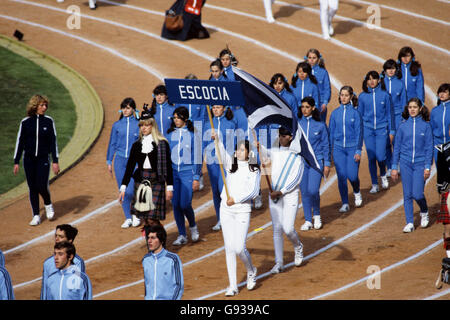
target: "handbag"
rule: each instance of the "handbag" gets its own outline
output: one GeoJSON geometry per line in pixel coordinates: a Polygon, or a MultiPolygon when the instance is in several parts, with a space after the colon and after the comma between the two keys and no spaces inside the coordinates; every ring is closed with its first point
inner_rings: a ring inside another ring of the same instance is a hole
{"type": "Polygon", "coordinates": [[[177,32],[183,29],[184,25],[183,18],[183,13],[180,14],[176,14],[173,10],[169,10],[166,15],[165,18],[165,25],[166,29],[172,32],[177,32]]]}

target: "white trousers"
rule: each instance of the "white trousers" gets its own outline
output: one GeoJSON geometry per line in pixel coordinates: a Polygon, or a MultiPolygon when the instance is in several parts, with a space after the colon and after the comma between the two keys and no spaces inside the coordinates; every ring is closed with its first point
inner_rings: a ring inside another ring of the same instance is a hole
{"type": "Polygon", "coordinates": [[[273,19],[272,6],[272,4],[276,1],[274,0],[263,0],[264,4],[265,11],[266,17],[269,20],[273,19]]]}
{"type": "Polygon", "coordinates": [[[338,9],[339,0],[319,0],[320,6],[320,18],[323,36],[329,36],[330,28],[332,20],[332,19],[335,15],[338,9]]]}
{"type": "Polygon", "coordinates": [[[226,255],[226,261],[230,287],[237,290],[236,267],[236,255],[238,255],[243,262],[248,272],[252,272],[254,268],[248,251],[246,248],[246,239],[247,237],[250,219],[250,212],[237,213],[227,208],[220,206],[220,218],[226,255]]]}
{"type": "Polygon", "coordinates": [[[297,189],[281,197],[275,204],[269,196],[269,204],[273,227],[273,236],[275,256],[275,262],[283,265],[283,251],[284,249],[283,232],[291,242],[295,248],[303,245],[302,244],[295,229],[295,222],[298,206],[299,190],[297,189]]]}

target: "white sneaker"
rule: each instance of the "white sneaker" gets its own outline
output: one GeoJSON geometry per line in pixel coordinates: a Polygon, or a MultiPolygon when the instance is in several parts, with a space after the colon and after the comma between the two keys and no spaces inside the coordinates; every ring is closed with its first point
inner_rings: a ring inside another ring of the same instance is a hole
{"type": "Polygon", "coordinates": [[[136,215],[132,215],[132,226],[134,227],[138,227],[141,223],[141,221],[136,215]]]}
{"type": "Polygon", "coordinates": [[[121,228],[125,229],[130,227],[132,224],[132,219],[126,219],[122,225],[121,224],[121,228]]]}
{"type": "Polygon", "coordinates": [[[90,9],[95,10],[97,8],[96,1],[94,0],[89,0],[89,5],[90,9]]]}
{"type": "Polygon", "coordinates": [[[262,203],[262,197],[260,193],[254,200],[254,205],[255,209],[259,209],[261,208],[263,204],[262,203]]]}
{"type": "Polygon", "coordinates": [[[294,247],[295,257],[294,263],[296,267],[300,266],[303,260],[303,245],[301,245],[295,248],[294,247]]]}
{"type": "Polygon", "coordinates": [[[195,226],[191,228],[190,229],[191,235],[191,239],[193,242],[197,242],[199,239],[199,233],[198,228],[199,227],[195,226]]]}
{"type": "Polygon", "coordinates": [[[53,220],[54,216],[55,212],[54,214],[54,209],[52,204],[48,204],[50,205],[45,205],[46,216],[49,221],[53,220]]]}
{"type": "Polygon", "coordinates": [[[313,228],[313,224],[309,221],[305,221],[305,223],[301,226],[300,230],[303,231],[311,230],[313,228]]]}
{"type": "Polygon", "coordinates": [[[410,233],[414,231],[414,225],[411,223],[409,223],[404,227],[403,232],[406,233],[410,233]]]}
{"type": "Polygon", "coordinates": [[[369,193],[374,194],[379,192],[379,188],[378,184],[373,184],[371,189],[370,189],[369,193]]]}
{"type": "Polygon", "coordinates": [[[317,230],[322,228],[322,226],[321,217],[319,215],[315,215],[314,217],[313,215],[314,223],[314,229],[316,229],[317,230]]]}
{"type": "Polygon", "coordinates": [[[340,213],[344,213],[349,211],[349,209],[350,209],[348,204],[343,204],[339,210],[340,213]]]}
{"type": "Polygon", "coordinates": [[[230,296],[234,296],[238,294],[238,289],[236,288],[229,288],[231,287],[227,288],[227,290],[225,294],[225,296],[230,297],[230,296]]]}
{"type": "Polygon", "coordinates": [[[57,0],[58,3],[63,3],[65,1],[63,0],[57,0]]]}
{"type": "Polygon", "coordinates": [[[212,228],[213,231],[217,231],[221,230],[221,224],[220,222],[221,221],[217,222],[218,223],[214,226],[212,228]]]}
{"type": "Polygon", "coordinates": [[[389,184],[387,176],[385,175],[386,176],[381,176],[381,185],[383,189],[387,189],[389,188],[389,184]]]}
{"type": "Polygon", "coordinates": [[[29,224],[29,225],[34,226],[39,225],[41,222],[40,216],[38,215],[34,215],[33,218],[29,224]]]}
{"type": "Polygon", "coordinates": [[[329,34],[330,36],[334,35],[334,29],[330,23],[329,28],[329,34]]]}
{"type": "Polygon", "coordinates": [[[331,38],[329,34],[323,34],[323,39],[327,40],[331,40],[331,38]]]}
{"type": "Polygon", "coordinates": [[[422,213],[422,212],[420,213],[421,217],[421,226],[422,228],[426,228],[427,227],[429,223],[429,219],[428,212],[422,213]]]}
{"type": "Polygon", "coordinates": [[[268,17],[266,17],[267,22],[270,23],[274,23],[275,21],[274,17],[272,16],[268,17]]]}
{"type": "Polygon", "coordinates": [[[270,272],[273,274],[277,274],[282,272],[284,271],[284,267],[279,263],[276,263],[273,268],[272,268],[270,272]]]}
{"type": "Polygon", "coordinates": [[[203,190],[204,188],[204,181],[203,176],[200,176],[199,183],[199,191],[203,190]]]}
{"type": "Polygon", "coordinates": [[[361,207],[362,205],[362,201],[363,203],[361,192],[357,192],[359,193],[354,193],[355,201],[355,206],[357,207],[361,207]]]}
{"type": "Polygon", "coordinates": [[[177,246],[183,245],[187,243],[187,238],[185,236],[181,235],[179,235],[176,240],[172,243],[172,245],[177,246]]]}
{"type": "Polygon", "coordinates": [[[256,285],[256,281],[257,269],[258,268],[254,267],[253,272],[247,272],[247,289],[249,290],[253,290],[256,285]]]}

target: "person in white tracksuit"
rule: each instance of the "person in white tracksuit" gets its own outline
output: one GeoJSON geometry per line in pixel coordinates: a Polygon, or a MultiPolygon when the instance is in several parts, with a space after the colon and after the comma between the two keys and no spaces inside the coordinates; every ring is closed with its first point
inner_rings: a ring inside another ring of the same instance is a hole
{"type": "Polygon", "coordinates": [[[320,19],[323,37],[324,39],[329,40],[332,35],[334,34],[334,30],[332,26],[332,20],[338,10],[339,0],[319,0],[320,6],[320,19]]]}
{"type": "MultiPolygon", "coordinates": [[[[260,172],[255,155],[250,152],[250,144],[248,140],[242,140],[237,143],[236,150],[233,156],[226,152],[222,142],[218,140],[220,154],[226,175],[226,185],[229,192],[229,199],[224,186],[222,190],[220,209],[220,218],[225,247],[227,268],[229,280],[229,286],[225,294],[227,296],[235,296],[238,292],[236,274],[236,255],[238,255],[243,262],[247,270],[247,290],[255,289],[256,281],[257,268],[253,266],[251,258],[246,246],[246,240],[249,226],[251,209],[251,200],[255,198],[259,193],[260,187],[260,172]]],[[[216,140],[216,133],[211,137],[216,140]]]]}
{"type": "Polygon", "coordinates": [[[274,16],[273,18],[272,8],[272,4],[276,1],[274,0],[263,0],[264,4],[265,12],[267,21],[270,23],[274,23],[275,21],[274,16]]]}
{"type": "Polygon", "coordinates": [[[304,169],[304,164],[302,158],[294,152],[289,149],[293,137],[291,132],[280,126],[279,131],[279,148],[265,149],[261,144],[260,151],[263,163],[271,162],[271,178],[272,192],[270,193],[269,202],[270,212],[273,225],[273,236],[275,255],[275,264],[270,273],[276,274],[282,272],[284,268],[283,259],[283,232],[294,246],[295,258],[294,262],[296,266],[300,266],[303,259],[303,246],[295,229],[295,221],[298,208],[299,190],[299,185],[301,181],[304,169]]]}

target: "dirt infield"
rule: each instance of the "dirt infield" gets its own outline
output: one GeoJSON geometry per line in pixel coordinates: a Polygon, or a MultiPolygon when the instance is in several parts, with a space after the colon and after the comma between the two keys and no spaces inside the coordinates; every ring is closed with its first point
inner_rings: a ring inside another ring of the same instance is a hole
{"type": "MultiPolygon", "coordinates": [[[[23,32],[26,43],[57,58],[84,76],[97,92],[103,103],[105,114],[103,131],[87,156],[50,186],[57,219],[50,222],[46,220],[38,227],[28,226],[32,211],[26,196],[0,211],[0,249],[6,253],[6,265],[13,280],[16,299],[39,299],[42,262],[52,253],[53,241],[52,233],[56,225],[87,218],[75,224],[80,231],[75,243],[79,255],[84,258],[95,298],[109,300],[143,299],[144,291],[141,261],[147,249],[138,228],[122,229],[123,213],[116,201],[118,193],[115,180],[106,169],[106,152],[111,126],[118,118],[118,107],[123,98],[132,96],[140,107],[144,102],[151,103],[151,91],[165,77],[182,78],[190,72],[202,79],[209,77],[209,63],[227,43],[239,60],[240,67],[267,82],[275,72],[283,72],[289,79],[308,48],[318,48],[324,57],[327,69],[334,80],[329,114],[337,105],[337,86],[349,84],[359,93],[364,75],[370,70],[381,70],[383,61],[389,58],[396,59],[399,48],[405,45],[412,46],[422,66],[427,90],[426,105],[430,108],[435,105],[435,93],[440,83],[448,82],[448,68],[450,29],[447,14],[450,4],[434,0],[424,8],[419,0],[380,1],[386,5],[436,19],[432,20],[412,16],[407,13],[381,8],[381,30],[370,30],[353,21],[337,18],[334,23],[335,35],[332,41],[322,40],[318,12],[318,0],[276,2],[273,8],[276,24],[269,24],[265,21],[262,0],[209,0],[203,11],[203,21],[211,33],[211,39],[171,42],[159,39],[164,12],[169,6],[166,0],[124,0],[116,2],[98,1],[98,10],[90,11],[86,1],[74,0],[60,4],[53,0],[5,1],[0,2],[0,33],[10,36],[16,28],[23,32]],[[81,29],[68,30],[66,23],[69,16],[65,11],[71,3],[81,7],[81,29]]],[[[366,155],[363,151],[360,175],[364,206],[343,215],[339,214],[340,200],[333,167],[327,182],[323,183],[321,200],[322,230],[298,231],[304,221],[302,208],[298,212],[296,228],[304,245],[305,262],[299,267],[289,266],[285,272],[275,276],[267,275],[274,263],[272,231],[267,203],[267,186],[263,180],[264,208],[252,212],[250,231],[263,226],[262,231],[252,233],[246,243],[260,277],[253,292],[241,287],[239,295],[231,299],[263,300],[268,299],[423,299],[440,292],[433,287],[444,252],[438,241],[442,238],[442,225],[435,223],[439,203],[435,176],[427,183],[426,192],[432,221],[428,228],[420,229],[419,207],[415,206],[417,231],[403,235],[404,217],[401,182],[391,184],[390,189],[374,195],[368,194],[371,186],[366,155]],[[381,274],[381,288],[370,289],[365,280],[370,266],[389,269],[381,274]],[[407,259],[419,253],[415,259],[407,259]]],[[[205,190],[194,194],[193,207],[203,209],[196,213],[201,241],[178,248],[169,245],[168,249],[179,254],[184,266],[185,289],[183,299],[225,299],[223,291],[228,285],[222,234],[210,230],[216,221],[207,174],[205,169],[205,190]]],[[[338,15],[364,23],[368,19],[367,6],[359,1],[340,1],[338,15]]],[[[168,244],[175,240],[177,234],[171,211],[164,223],[168,228],[168,244]]],[[[294,255],[291,244],[285,241],[285,263],[292,263],[294,255]]],[[[238,262],[238,282],[246,280],[242,263],[238,262]]],[[[449,293],[438,299],[450,299],[449,293]]]]}

